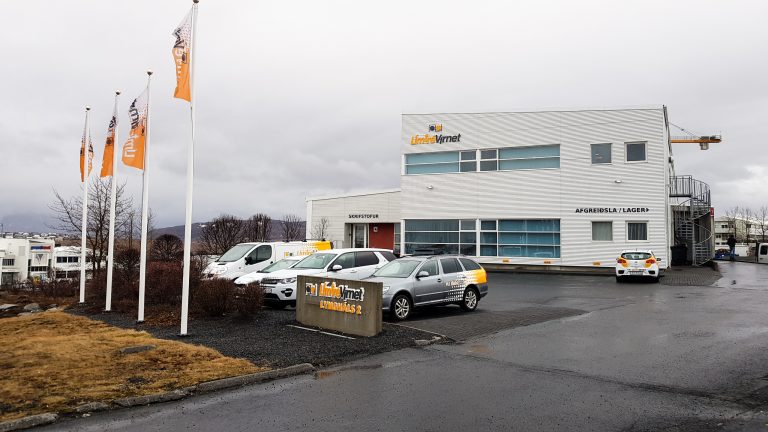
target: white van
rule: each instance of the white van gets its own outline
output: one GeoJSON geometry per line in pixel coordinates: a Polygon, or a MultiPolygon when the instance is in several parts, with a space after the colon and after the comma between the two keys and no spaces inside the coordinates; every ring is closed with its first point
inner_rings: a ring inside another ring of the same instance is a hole
{"type": "Polygon", "coordinates": [[[289,256],[308,256],[319,250],[327,250],[332,248],[331,243],[327,241],[295,241],[290,242],[241,243],[234,246],[205,268],[203,272],[204,277],[215,277],[229,279],[234,279],[249,273],[257,271],[279,260],[289,256]]]}
{"type": "Polygon", "coordinates": [[[759,243],[757,250],[757,253],[758,263],[768,264],[768,243],[759,243]]]}

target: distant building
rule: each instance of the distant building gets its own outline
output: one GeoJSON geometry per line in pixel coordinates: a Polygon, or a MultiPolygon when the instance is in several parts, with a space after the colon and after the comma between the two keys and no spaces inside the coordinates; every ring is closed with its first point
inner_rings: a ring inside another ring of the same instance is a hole
{"type": "Polygon", "coordinates": [[[0,238],[0,284],[9,284],[26,280],[45,280],[49,277],[54,251],[55,244],[53,239],[0,238]]]}
{"type": "MultiPolygon", "coordinates": [[[[80,277],[80,268],[81,248],[76,246],[60,246],[55,248],[54,253],[53,274],[56,279],[67,279],[80,277]]],[[[86,264],[90,264],[92,253],[92,249],[86,249],[86,264]]],[[[89,277],[92,272],[92,267],[88,265],[86,267],[86,277],[89,277]]]]}

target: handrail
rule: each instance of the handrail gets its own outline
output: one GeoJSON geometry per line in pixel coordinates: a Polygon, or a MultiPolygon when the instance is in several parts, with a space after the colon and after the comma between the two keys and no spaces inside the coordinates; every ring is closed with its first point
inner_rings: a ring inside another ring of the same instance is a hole
{"type": "Polygon", "coordinates": [[[687,197],[696,198],[708,202],[710,191],[709,185],[699,180],[695,180],[691,175],[686,175],[684,176],[674,176],[670,178],[669,193],[669,197],[687,197]]]}

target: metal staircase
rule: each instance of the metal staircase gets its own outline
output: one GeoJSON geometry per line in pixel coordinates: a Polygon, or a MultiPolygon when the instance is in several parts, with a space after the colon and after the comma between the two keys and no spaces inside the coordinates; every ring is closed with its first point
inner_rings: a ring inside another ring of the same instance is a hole
{"type": "Polygon", "coordinates": [[[687,246],[690,260],[693,266],[700,266],[712,260],[714,255],[714,245],[712,241],[713,231],[711,227],[711,218],[710,213],[711,203],[709,186],[705,183],[694,179],[690,176],[675,176],[671,178],[669,196],[680,199],[679,203],[673,206],[675,244],[683,244],[687,246]]]}

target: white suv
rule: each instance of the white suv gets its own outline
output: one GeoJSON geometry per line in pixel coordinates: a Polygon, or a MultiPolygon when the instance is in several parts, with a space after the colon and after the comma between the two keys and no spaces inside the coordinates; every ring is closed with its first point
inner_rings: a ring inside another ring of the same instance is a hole
{"type": "Polygon", "coordinates": [[[660,272],[659,259],[657,259],[652,251],[648,250],[623,250],[620,254],[615,267],[616,277],[616,281],[620,282],[630,277],[639,277],[652,278],[655,282],[659,282],[660,272]]]}
{"type": "Polygon", "coordinates": [[[272,307],[281,309],[288,305],[295,306],[296,302],[296,294],[297,276],[302,275],[358,280],[369,277],[379,268],[397,258],[390,250],[370,248],[355,248],[353,249],[336,249],[317,252],[305,258],[290,268],[273,272],[261,280],[261,284],[265,292],[265,304],[272,307]]]}

